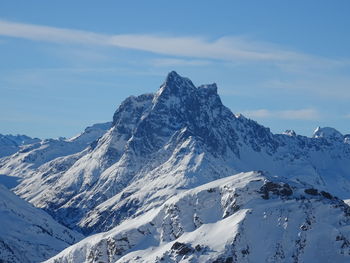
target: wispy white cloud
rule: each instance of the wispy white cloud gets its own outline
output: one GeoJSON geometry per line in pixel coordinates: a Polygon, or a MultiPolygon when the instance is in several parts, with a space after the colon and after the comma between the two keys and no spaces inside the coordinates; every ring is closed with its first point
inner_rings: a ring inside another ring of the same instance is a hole
{"type": "Polygon", "coordinates": [[[107,37],[100,34],[93,33],[85,31],[66,29],[59,28],[46,26],[36,25],[21,23],[17,23],[6,21],[0,20],[0,35],[12,37],[16,37],[39,41],[43,41],[59,43],[75,43],[98,44],[102,44],[107,41],[107,37]]]}
{"type": "Polygon", "coordinates": [[[345,117],[343,118],[350,119],[350,113],[343,116],[345,117]]]}
{"type": "Polygon", "coordinates": [[[150,62],[153,66],[160,67],[165,67],[172,66],[170,67],[177,66],[204,66],[212,64],[210,63],[212,62],[207,60],[193,59],[188,59],[168,58],[161,58],[159,59],[154,59],[150,62]]]}
{"type": "MultiPolygon", "coordinates": [[[[283,65],[293,62],[307,62],[319,60],[319,59],[303,53],[288,50],[272,44],[259,42],[243,37],[224,37],[214,40],[210,40],[199,37],[182,37],[178,36],[174,37],[154,35],[130,34],[110,35],[97,33],[86,31],[61,28],[13,22],[0,20],[0,35],[10,37],[22,38],[37,41],[41,41],[57,43],[70,43],[90,45],[112,46],[122,48],[132,49],[151,52],[164,55],[179,56],[194,58],[233,61],[241,60],[258,61],[267,61],[279,63],[283,65]]],[[[179,64],[180,61],[171,61],[179,64]]],[[[327,60],[328,65],[331,61],[327,60]]]]}
{"type": "Polygon", "coordinates": [[[243,111],[242,113],[248,117],[250,118],[265,119],[276,119],[297,120],[317,120],[321,118],[321,115],[317,110],[313,109],[306,109],[288,110],[274,111],[266,109],[258,109],[260,110],[243,111]]]}

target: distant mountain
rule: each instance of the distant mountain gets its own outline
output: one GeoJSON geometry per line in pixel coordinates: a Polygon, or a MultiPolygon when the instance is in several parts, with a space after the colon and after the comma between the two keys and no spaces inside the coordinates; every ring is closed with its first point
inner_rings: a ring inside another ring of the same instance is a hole
{"type": "Polygon", "coordinates": [[[55,143],[53,154],[45,148],[37,147],[0,159],[0,173],[23,177],[22,181],[15,189],[16,193],[36,206],[44,209],[61,223],[86,235],[100,233],[87,238],[61,253],[55,262],[160,262],[163,257],[165,262],[254,262],[261,258],[267,262],[315,262],[332,257],[341,262],[348,262],[348,206],[341,200],[350,199],[350,150],[349,137],[331,128],[317,128],[312,138],[298,135],[293,131],[287,131],[283,134],[272,134],[270,130],[243,116],[234,114],[221,103],[216,84],[196,86],[188,79],[171,72],[156,93],[127,98],[115,112],[111,126],[103,135],[87,146],[68,151],[71,141],[65,141],[60,149],[55,143]],[[319,246],[323,253],[315,254],[319,246]],[[309,261],[314,256],[317,260],[309,261]]]}
{"type": "Polygon", "coordinates": [[[19,150],[21,146],[30,144],[35,143],[40,141],[40,139],[36,138],[32,138],[25,135],[4,135],[0,134],[0,158],[4,157],[5,156],[11,155],[18,151],[20,151],[19,150]]]}
{"type": "Polygon", "coordinates": [[[23,177],[30,176],[35,169],[48,162],[56,158],[74,154],[83,150],[105,133],[110,128],[111,124],[109,121],[108,123],[96,124],[90,127],[86,128],[84,132],[70,139],[66,139],[62,138],[58,139],[49,139],[43,140],[35,139],[32,141],[28,140],[28,143],[19,148],[18,152],[0,159],[0,174],[18,177],[23,177]]]}
{"type": "Polygon", "coordinates": [[[47,214],[29,204],[12,193],[0,184],[0,262],[14,262],[23,263],[40,262],[53,256],[65,248],[81,240],[83,236],[59,224],[55,221],[47,214]]]}
{"type": "Polygon", "coordinates": [[[84,237],[82,235],[69,229],[58,223],[42,210],[34,207],[25,201],[16,196],[3,186],[10,188],[19,183],[15,182],[21,177],[29,176],[38,167],[50,160],[66,155],[81,151],[96,140],[110,128],[111,123],[102,123],[86,128],[84,132],[70,139],[53,139],[45,140],[33,139],[24,135],[18,136],[7,135],[1,137],[1,150],[8,149],[11,145],[12,152],[18,150],[12,155],[4,157],[0,159],[0,223],[2,227],[0,229],[0,262],[17,262],[21,263],[32,262],[40,262],[56,254],[68,246],[75,243],[84,237]]]}

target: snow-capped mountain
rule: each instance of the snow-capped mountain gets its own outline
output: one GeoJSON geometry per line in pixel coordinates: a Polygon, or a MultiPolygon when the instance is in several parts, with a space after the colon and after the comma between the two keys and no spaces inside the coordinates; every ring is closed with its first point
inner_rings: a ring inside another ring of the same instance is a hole
{"type": "Polygon", "coordinates": [[[65,248],[81,240],[83,236],[59,224],[50,216],[41,210],[34,207],[25,201],[15,195],[6,188],[0,184],[0,262],[23,263],[40,262],[53,256],[65,248]]]}
{"type": "Polygon", "coordinates": [[[4,157],[5,156],[11,155],[19,151],[20,147],[24,145],[35,143],[40,141],[40,139],[36,138],[32,138],[25,135],[4,135],[0,134],[0,158],[4,157]]]}
{"type": "Polygon", "coordinates": [[[109,230],[123,219],[140,214],[160,205],[166,200],[183,189],[187,189],[240,172],[255,170],[262,170],[287,177],[291,180],[331,192],[337,196],[345,199],[349,198],[350,182],[350,145],[336,137],[319,135],[309,138],[293,134],[274,135],[266,128],[240,115],[235,115],[222,104],[215,84],[197,87],[188,79],[171,72],[167,77],[165,82],[156,93],[127,98],[114,114],[112,126],[98,141],[83,151],[55,159],[40,166],[16,188],[16,193],[37,206],[45,209],[59,221],[86,234],[109,230]]]}
{"type": "Polygon", "coordinates": [[[40,166],[54,159],[80,152],[105,133],[110,128],[111,124],[109,121],[108,123],[96,124],[90,127],[86,128],[84,132],[70,139],[58,138],[60,139],[51,139],[41,140],[35,139],[31,142],[24,145],[14,154],[0,159],[0,174],[18,177],[24,177],[29,176],[40,166]]]}
{"type": "Polygon", "coordinates": [[[51,259],[46,263],[123,262],[260,262],[350,262],[350,208],[341,200],[328,193],[280,178],[272,177],[255,171],[223,178],[183,192],[164,202],[161,206],[134,218],[124,221],[109,232],[93,235],[70,247],[51,259]]]}
{"type": "Polygon", "coordinates": [[[69,152],[68,145],[78,139],[65,140],[62,148],[55,147],[54,155],[35,147],[0,160],[0,174],[23,176],[23,181],[15,189],[16,193],[36,206],[44,209],[62,224],[86,234],[104,232],[87,238],[63,252],[53,262],[154,262],[163,258],[166,262],[257,262],[264,248],[272,253],[261,255],[268,262],[307,262],[316,252],[318,247],[323,248],[324,258],[332,257],[346,263],[350,238],[348,230],[348,206],[340,199],[350,199],[350,150],[349,137],[331,128],[317,128],[312,138],[297,135],[294,131],[287,131],[283,134],[272,134],[270,130],[243,116],[234,114],[222,104],[215,84],[196,86],[188,79],[171,72],[156,93],[127,98],[115,112],[110,128],[94,142],[69,152]],[[29,166],[23,161],[27,156],[34,156],[29,166]],[[259,248],[257,243],[267,239],[269,233],[275,233],[259,248]],[[252,240],[255,230],[258,240],[252,240]],[[64,149],[63,155],[56,149],[64,149]],[[263,221],[265,212],[268,220],[263,221]],[[260,170],[265,173],[250,172],[260,170]]]}

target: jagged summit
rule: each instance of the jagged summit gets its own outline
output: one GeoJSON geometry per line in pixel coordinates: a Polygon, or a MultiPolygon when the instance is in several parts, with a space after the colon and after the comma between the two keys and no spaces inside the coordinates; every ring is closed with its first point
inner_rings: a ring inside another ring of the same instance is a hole
{"type": "Polygon", "coordinates": [[[179,98],[182,98],[188,96],[195,96],[199,94],[212,95],[217,95],[217,87],[215,83],[211,84],[202,85],[197,88],[190,79],[186,77],[181,76],[174,71],[171,71],[167,76],[165,81],[157,92],[155,98],[157,98],[162,95],[168,98],[172,96],[179,98]]]}
{"type": "Polygon", "coordinates": [[[196,88],[190,79],[183,77],[179,76],[175,71],[171,71],[167,76],[164,83],[162,84],[160,88],[156,94],[156,98],[158,98],[162,94],[167,96],[172,95],[179,97],[190,94],[192,91],[193,93],[196,88]]]}
{"type": "Polygon", "coordinates": [[[164,140],[168,140],[172,136],[178,132],[186,130],[186,133],[180,132],[185,136],[194,136],[202,140],[207,142],[211,141],[210,146],[213,149],[220,149],[221,153],[227,146],[231,147],[235,140],[231,137],[236,133],[233,130],[223,138],[231,138],[232,142],[221,143],[222,139],[217,136],[225,129],[216,129],[226,121],[234,121],[233,115],[230,110],[223,105],[217,92],[217,88],[216,84],[210,84],[197,87],[187,78],[182,77],[172,70],[168,75],[165,81],[155,94],[146,94],[135,97],[133,96],[126,99],[117,110],[113,118],[113,124],[115,128],[124,138],[133,149],[138,149],[137,152],[143,154],[153,152],[164,146],[164,140]]]}
{"type": "MultiPolygon", "coordinates": [[[[195,86],[189,78],[180,76],[176,71],[171,71],[167,76],[165,81],[161,88],[166,86],[167,87],[176,91],[178,91],[182,89],[188,89],[193,90],[196,88],[195,86]]],[[[197,88],[200,89],[208,89],[213,93],[217,94],[217,87],[216,83],[212,83],[214,84],[207,84],[201,85],[197,88]]]]}
{"type": "Polygon", "coordinates": [[[211,107],[216,106],[223,106],[220,98],[217,93],[217,87],[215,83],[213,84],[202,85],[198,87],[195,87],[191,80],[185,77],[182,77],[174,71],[171,71],[167,76],[165,81],[154,94],[145,94],[138,96],[131,96],[123,101],[113,116],[113,125],[126,123],[129,123],[131,119],[136,123],[145,119],[149,116],[155,115],[167,115],[176,118],[174,115],[190,113],[193,114],[196,112],[197,116],[202,106],[207,105],[211,107]]]}
{"type": "Polygon", "coordinates": [[[176,71],[170,71],[167,76],[164,84],[170,87],[173,87],[178,86],[176,87],[183,86],[190,86],[194,87],[194,85],[190,79],[189,78],[180,76],[176,71]]]}

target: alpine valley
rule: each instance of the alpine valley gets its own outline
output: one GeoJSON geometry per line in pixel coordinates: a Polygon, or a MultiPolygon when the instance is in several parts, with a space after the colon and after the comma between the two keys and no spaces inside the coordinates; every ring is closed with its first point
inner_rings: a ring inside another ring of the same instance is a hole
{"type": "Polygon", "coordinates": [[[156,93],[128,97],[116,110],[111,123],[97,124],[87,128],[83,133],[70,139],[58,139],[42,140],[8,135],[0,137],[0,181],[13,191],[17,196],[4,187],[0,187],[0,223],[5,229],[0,230],[0,262],[42,262],[56,263],[173,262],[214,262],[218,263],[241,262],[302,262],[309,263],[332,262],[350,262],[350,207],[346,204],[350,196],[350,135],[344,135],[332,128],[317,128],[312,137],[301,136],[290,130],[282,134],[274,134],[254,121],[233,113],[221,103],[216,84],[196,86],[188,79],[171,72],[156,93]],[[7,184],[12,178],[16,178],[16,184],[7,184]]]}

